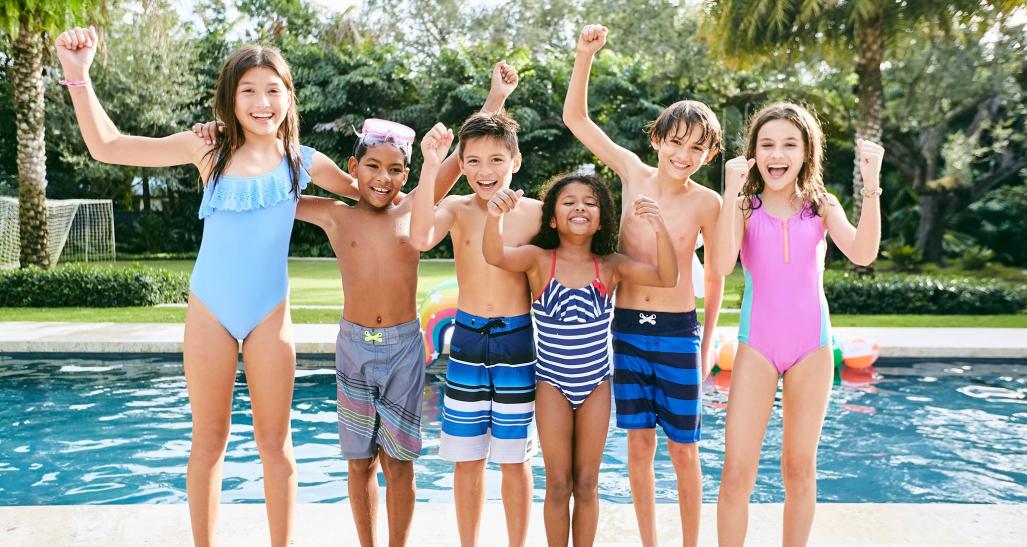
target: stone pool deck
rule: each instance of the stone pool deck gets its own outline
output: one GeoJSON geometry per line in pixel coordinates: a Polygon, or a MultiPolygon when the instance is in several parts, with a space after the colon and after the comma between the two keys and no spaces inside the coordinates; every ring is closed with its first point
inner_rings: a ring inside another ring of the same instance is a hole
{"type": "MultiPolygon", "coordinates": [[[[183,324],[32,322],[0,322],[0,352],[123,353],[180,353],[182,349],[183,324]]],[[[924,357],[941,358],[992,358],[1027,359],[1027,328],[868,328],[838,327],[832,331],[839,338],[864,338],[875,341],[881,346],[881,357],[912,358],[924,357]]],[[[299,324],[294,326],[297,353],[306,354],[334,354],[338,326],[331,324],[299,324]]],[[[735,327],[720,327],[717,332],[732,337],[737,333],[735,327]]]]}
{"type": "MultiPolygon", "coordinates": [[[[820,504],[818,509],[809,544],[813,546],[861,547],[880,546],[1021,546],[1027,531],[1027,505],[897,504],[820,504]]],[[[6,547],[37,546],[185,546],[192,545],[186,504],[160,505],[0,507],[0,544],[6,547]]],[[[299,505],[296,515],[294,546],[356,546],[357,540],[347,503],[299,505]]],[[[223,547],[268,545],[264,505],[248,504],[222,506],[217,544],[223,547]]],[[[421,502],[416,508],[408,546],[458,545],[453,505],[421,502]]],[[[638,546],[633,510],[630,505],[603,504],[596,546],[638,546]]],[[[750,509],[748,546],[780,546],[781,504],[754,504],[750,509]]],[[[506,533],[501,504],[488,503],[484,512],[481,538],[483,547],[505,545],[506,533]]],[[[681,545],[676,505],[661,504],[656,507],[661,545],[681,545]]],[[[704,504],[699,545],[716,545],[715,505],[704,504]]],[[[528,546],[545,545],[541,504],[534,504],[529,532],[528,546]]],[[[384,506],[380,512],[380,544],[385,546],[384,506]]]]}

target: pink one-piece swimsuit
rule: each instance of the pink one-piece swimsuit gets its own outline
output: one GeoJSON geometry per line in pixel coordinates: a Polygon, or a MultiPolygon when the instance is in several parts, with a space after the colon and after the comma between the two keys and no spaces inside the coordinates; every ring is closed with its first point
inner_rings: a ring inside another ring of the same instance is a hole
{"type": "Polygon", "coordinates": [[[830,325],[828,307],[823,287],[823,277],[827,244],[823,219],[807,207],[789,218],[778,218],[767,213],[763,207],[754,208],[747,222],[741,248],[741,260],[745,281],[741,310],[738,339],[764,356],[781,375],[812,352],[830,344],[830,325]]]}

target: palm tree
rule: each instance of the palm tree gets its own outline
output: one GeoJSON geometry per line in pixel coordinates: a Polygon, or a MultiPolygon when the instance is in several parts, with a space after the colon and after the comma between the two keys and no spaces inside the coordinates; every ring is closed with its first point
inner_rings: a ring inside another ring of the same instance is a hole
{"type": "MultiPolygon", "coordinates": [[[[950,0],[944,3],[933,0],[908,0],[902,1],[874,0],[711,0],[707,4],[707,11],[711,18],[710,37],[720,51],[737,59],[750,58],[781,50],[807,56],[811,51],[809,46],[821,46],[832,53],[854,54],[858,105],[856,137],[881,142],[884,105],[884,94],[881,68],[886,46],[899,32],[916,24],[928,23],[942,29],[985,10],[994,9],[1009,12],[1023,0],[950,0]]],[[[853,171],[853,222],[859,219],[862,200],[859,191],[862,186],[857,156],[853,171]]]]}
{"type": "Polygon", "coordinates": [[[71,25],[100,16],[106,6],[105,0],[10,0],[0,3],[0,32],[8,37],[10,42],[11,76],[15,94],[16,125],[19,183],[20,266],[36,265],[45,268],[50,267],[47,246],[47,215],[45,202],[46,164],[44,134],[44,58],[50,38],[71,25]]]}

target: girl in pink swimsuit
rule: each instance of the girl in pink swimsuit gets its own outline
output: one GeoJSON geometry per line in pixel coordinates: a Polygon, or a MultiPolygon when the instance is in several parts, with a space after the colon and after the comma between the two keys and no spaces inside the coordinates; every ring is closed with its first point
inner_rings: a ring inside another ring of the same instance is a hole
{"type": "Polygon", "coordinates": [[[833,379],[833,362],[830,345],[828,307],[822,285],[828,233],[839,250],[856,264],[868,265],[876,258],[880,240],[880,168],[884,150],[878,145],[858,138],[855,145],[864,184],[862,210],[858,228],[850,224],[836,197],[827,193],[822,178],[824,136],[816,118],[803,107],[785,102],[764,107],[750,119],[744,155],[726,163],[724,200],[717,227],[720,253],[714,257],[714,267],[721,276],[730,274],[740,253],[745,282],[739,327],[739,346],[733,369],[726,421],[725,456],[718,502],[718,536],[721,547],[744,544],[748,517],[748,501],[755,484],[761,446],[777,393],[778,382],[783,378],[781,463],[785,494],[783,545],[805,545],[810,532],[816,500],[816,453],[833,379]]]}

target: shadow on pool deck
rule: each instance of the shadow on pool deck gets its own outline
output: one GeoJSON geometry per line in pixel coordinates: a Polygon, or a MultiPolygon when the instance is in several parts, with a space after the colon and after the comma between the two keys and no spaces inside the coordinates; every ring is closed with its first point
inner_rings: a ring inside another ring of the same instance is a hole
{"type": "MultiPolygon", "coordinates": [[[[1021,546],[1027,533],[1027,505],[915,504],[819,504],[809,545],[817,546],[937,546],[942,545],[1021,546]]],[[[187,505],[179,504],[167,505],[42,506],[0,507],[0,546],[191,546],[187,505]]],[[[293,546],[357,546],[348,503],[300,505],[297,510],[293,546]]],[[[264,507],[260,504],[222,505],[218,538],[219,547],[268,545],[264,507]]],[[[416,508],[409,546],[457,545],[457,534],[453,505],[419,503],[416,508]]],[[[632,506],[604,504],[602,508],[596,546],[638,545],[632,506]]],[[[750,510],[748,545],[780,545],[781,504],[753,504],[750,510]]],[[[484,509],[481,545],[505,545],[506,534],[501,504],[489,503],[484,509]]],[[[661,545],[681,545],[676,505],[661,504],[656,507],[661,545]]],[[[704,504],[699,544],[714,545],[716,541],[715,505],[704,504]]],[[[541,504],[534,504],[528,546],[545,545],[541,504]]],[[[380,544],[385,545],[385,507],[379,513],[380,544]]]]}

